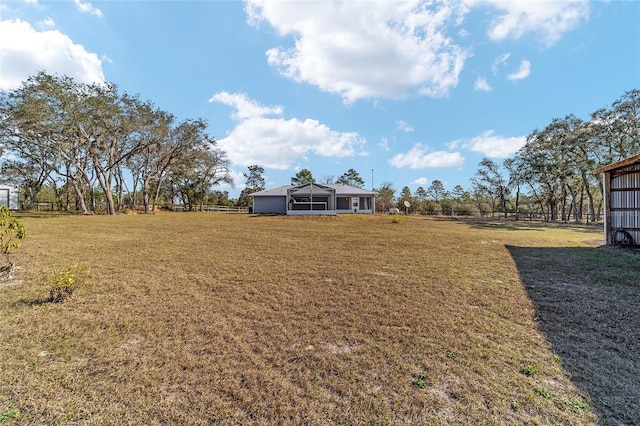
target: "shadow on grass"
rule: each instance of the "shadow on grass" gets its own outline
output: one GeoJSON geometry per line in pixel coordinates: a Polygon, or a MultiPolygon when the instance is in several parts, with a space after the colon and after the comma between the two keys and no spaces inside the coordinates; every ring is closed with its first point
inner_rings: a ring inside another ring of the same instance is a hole
{"type": "Polygon", "coordinates": [[[591,404],[597,413],[602,424],[623,425],[640,424],[640,253],[606,248],[535,248],[506,246],[515,262],[529,297],[535,305],[537,322],[575,384],[591,396],[591,404]]]}
{"type": "Polygon", "coordinates": [[[49,297],[44,298],[24,299],[20,299],[13,304],[14,307],[23,306],[37,306],[47,304],[51,304],[60,303],[54,301],[49,297]]]}
{"type": "Polygon", "coordinates": [[[62,218],[72,216],[80,216],[74,213],[68,212],[62,212],[56,211],[52,212],[48,211],[47,212],[27,211],[18,211],[13,214],[13,216],[19,219],[24,218],[39,219],[43,219],[62,218]]]}
{"type": "Polygon", "coordinates": [[[433,219],[438,220],[463,223],[477,229],[506,230],[518,231],[527,230],[543,231],[552,228],[556,228],[586,232],[592,232],[595,230],[602,230],[602,224],[593,224],[579,223],[547,222],[536,220],[531,221],[524,219],[516,221],[514,220],[507,220],[496,218],[492,219],[488,218],[483,219],[466,217],[436,217],[433,219]]]}

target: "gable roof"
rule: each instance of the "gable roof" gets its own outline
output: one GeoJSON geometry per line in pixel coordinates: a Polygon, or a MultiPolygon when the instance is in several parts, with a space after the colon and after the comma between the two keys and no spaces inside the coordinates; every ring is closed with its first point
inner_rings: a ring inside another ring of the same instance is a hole
{"type": "Polygon", "coordinates": [[[628,158],[597,169],[592,172],[593,174],[597,174],[624,167],[627,166],[632,165],[636,163],[640,163],[640,154],[633,156],[628,158]]]}
{"type": "Polygon", "coordinates": [[[250,197],[261,196],[286,196],[287,192],[288,189],[294,187],[291,185],[284,185],[286,186],[282,186],[275,188],[259,191],[248,195],[252,196],[250,197]]]}
{"type": "MultiPolygon", "coordinates": [[[[377,192],[364,189],[348,185],[340,184],[322,184],[314,183],[313,187],[328,188],[335,190],[336,195],[350,196],[370,196],[377,195],[377,192]]],[[[305,184],[297,186],[286,185],[249,194],[251,197],[272,196],[286,196],[288,190],[295,188],[303,189],[309,186],[309,184],[305,184]]]]}

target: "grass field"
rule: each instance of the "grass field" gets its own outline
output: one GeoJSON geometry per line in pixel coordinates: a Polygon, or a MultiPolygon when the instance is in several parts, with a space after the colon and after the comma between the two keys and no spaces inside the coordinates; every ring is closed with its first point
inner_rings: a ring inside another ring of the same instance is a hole
{"type": "Polygon", "coordinates": [[[150,216],[21,216],[29,235],[13,258],[18,268],[14,281],[0,284],[0,419],[12,424],[508,424],[640,424],[640,254],[601,247],[601,228],[505,222],[469,222],[412,217],[393,224],[389,216],[342,216],[327,218],[265,217],[216,213],[166,213],[150,216]],[[33,278],[75,263],[91,268],[91,282],[63,303],[47,303],[47,291],[33,278]]]}

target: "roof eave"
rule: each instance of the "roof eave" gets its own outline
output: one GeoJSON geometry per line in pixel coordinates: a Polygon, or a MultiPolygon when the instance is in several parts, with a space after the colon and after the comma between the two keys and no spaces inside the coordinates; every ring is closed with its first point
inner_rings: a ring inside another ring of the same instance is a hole
{"type": "Polygon", "coordinates": [[[623,167],[634,164],[637,162],[640,162],[640,154],[628,158],[608,165],[597,169],[592,172],[594,175],[598,174],[623,167]]]}

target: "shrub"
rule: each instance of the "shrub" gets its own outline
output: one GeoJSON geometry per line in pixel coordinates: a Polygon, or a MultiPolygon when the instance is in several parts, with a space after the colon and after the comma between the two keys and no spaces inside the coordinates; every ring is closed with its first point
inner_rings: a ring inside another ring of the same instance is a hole
{"type": "Polygon", "coordinates": [[[534,376],[540,372],[540,370],[537,366],[529,364],[521,368],[521,373],[529,377],[530,377],[534,376]]]}
{"type": "Polygon", "coordinates": [[[0,206],[0,254],[4,260],[0,266],[0,279],[10,278],[13,271],[14,265],[9,256],[12,251],[20,247],[20,241],[24,239],[26,235],[24,225],[19,221],[13,217],[11,212],[6,205],[0,206]]]}
{"type": "Polygon", "coordinates": [[[412,382],[412,386],[417,388],[420,389],[424,389],[426,386],[426,382],[428,378],[428,373],[424,371],[415,376],[413,381],[412,382]]]}
{"type": "Polygon", "coordinates": [[[49,291],[49,300],[52,302],[63,302],[65,299],[70,298],[76,289],[86,284],[90,276],[90,269],[75,264],[65,269],[56,269],[46,277],[45,285],[49,291]]]}
{"type": "Polygon", "coordinates": [[[5,254],[9,254],[14,249],[19,248],[21,240],[25,238],[26,235],[24,225],[19,221],[13,217],[11,212],[5,204],[0,207],[0,253],[5,254]]]}
{"type": "Polygon", "coordinates": [[[18,417],[20,413],[20,410],[16,408],[3,413],[0,413],[0,423],[6,422],[10,420],[14,419],[18,417]]]}
{"type": "Polygon", "coordinates": [[[395,213],[392,216],[392,223],[400,223],[402,221],[402,217],[399,214],[395,213]]]}

